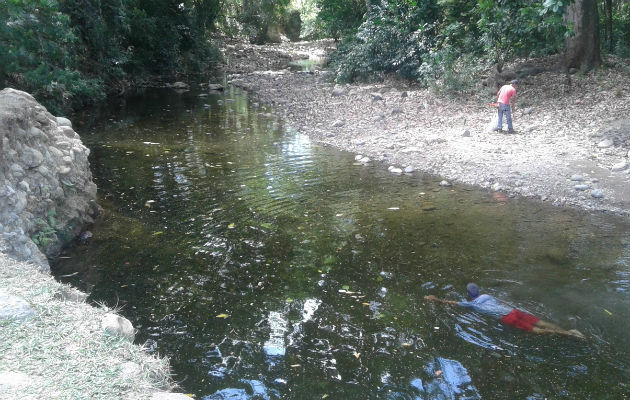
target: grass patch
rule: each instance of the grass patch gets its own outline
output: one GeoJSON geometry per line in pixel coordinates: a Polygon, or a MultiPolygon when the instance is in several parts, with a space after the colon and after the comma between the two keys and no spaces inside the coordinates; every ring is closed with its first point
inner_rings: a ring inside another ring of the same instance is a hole
{"type": "Polygon", "coordinates": [[[0,321],[0,374],[9,372],[27,374],[29,379],[20,385],[3,387],[2,395],[6,398],[38,399],[43,398],[82,399],[145,398],[155,391],[172,390],[174,386],[170,377],[168,360],[147,354],[142,347],[121,339],[105,336],[101,327],[101,319],[109,310],[104,307],[97,308],[83,302],[65,301],[63,294],[75,289],[56,281],[50,276],[38,272],[37,267],[12,260],[0,253],[0,291],[21,297],[29,303],[36,314],[26,321],[6,320],[0,321]],[[130,368],[135,372],[125,374],[130,368]]]}

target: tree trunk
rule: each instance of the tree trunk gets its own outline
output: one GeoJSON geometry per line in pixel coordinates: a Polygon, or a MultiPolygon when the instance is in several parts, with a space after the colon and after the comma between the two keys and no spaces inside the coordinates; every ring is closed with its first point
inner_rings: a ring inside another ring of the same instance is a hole
{"type": "Polygon", "coordinates": [[[570,68],[578,68],[582,67],[588,69],[601,65],[601,57],[599,44],[598,15],[597,4],[596,0],[575,0],[567,9],[565,16],[565,21],[573,25],[574,35],[566,40],[565,45],[565,67],[570,68]]]}
{"type": "Polygon", "coordinates": [[[606,16],[605,21],[605,25],[606,37],[608,46],[608,50],[611,54],[614,49],[613,34],[612,25],[613,15],[613,11],[612,0],[605,0],[605,12],[606,16]]]}

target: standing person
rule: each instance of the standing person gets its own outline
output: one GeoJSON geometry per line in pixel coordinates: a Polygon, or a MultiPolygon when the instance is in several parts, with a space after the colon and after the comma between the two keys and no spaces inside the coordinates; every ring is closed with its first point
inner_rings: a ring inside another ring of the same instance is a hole
{"type": "Polygon", "coordinates": [[[432,295],[424,297],[425,300],[434,301],[471,308],[474,310],[500,318],[502,323],[513,326],[520,329],[537,333],[543,333],[556,334],[576,337],[581,339],[585,338],[583,334],[576,330],[565,330],[555,324],[541,320],[537,317],[531,314],[516,309],[487,294],[480,295],[479,287],[474,283],[469,283],[466,288],[467,289],[468,301],[459,302],[450,300],[442,300],[432,295]]]}
{"type": "Polygon", "coordinates": [[[516,79],[507,84],[501,87],[497,95],[498,109],[498,124],[495,130],[500,132],[502,129],[503,114],[505,114],[508,127],[508,133],[513,133],[513,131],[511,112],[516,109],[514,102],[516,94],[516,90],[520,84],[516,79]]]}

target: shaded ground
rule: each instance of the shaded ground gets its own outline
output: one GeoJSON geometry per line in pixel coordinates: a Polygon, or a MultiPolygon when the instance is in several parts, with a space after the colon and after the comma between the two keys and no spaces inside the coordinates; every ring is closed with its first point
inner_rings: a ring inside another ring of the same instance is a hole
{"type": "MultiPolygon", "coordinates": [[[[271,103],[293,128],[319,142],[369,157],[371,162],[435,174],[448,181],[470,184],[506,193],[510,196],[524,196],[563,205],[630,216],[630,93],[619,85],[630,80],[630,60],[609,59],[607,68],[586,75],[574,74],[569,81],[564,74],[549,71],[521,79],[514,119],[516,134],[492,132],[490,123],[496,112],[488,103],[496,100],[482,85],[474,93],[454,96],[436,94],[430,90],[414,87],[403,81],[392,79],[376,84],[335,85],[329,71],[319,70],[309,73],[287,68],[289,62],[301,59],[321,60],[335,46],[330,40],[258,46],[236,42],[226,43],[223,48],[231,84],[244,88],[261,101],[271,103]]],[[[549,64],[551,60],[533,60],[537,65],[549,64]]]]}

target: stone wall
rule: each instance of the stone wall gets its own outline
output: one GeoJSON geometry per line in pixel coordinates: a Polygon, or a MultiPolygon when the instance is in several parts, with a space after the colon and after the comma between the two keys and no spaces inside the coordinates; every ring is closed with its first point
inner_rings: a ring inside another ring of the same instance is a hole
{"type": "Polygon", "coordinates": [[[44,270],[48,270],[47,257],[55,257],[63,245],[69,243],[94,221],[100,209],[96,203],[96,186],[93,182],[88,161],[89,149],[84,146],[68,119],[53,116],[28,93],[8,88],[0,91],[0,233],[2,246],[0,250],[19,260],[35,262],[44,270]]]}

